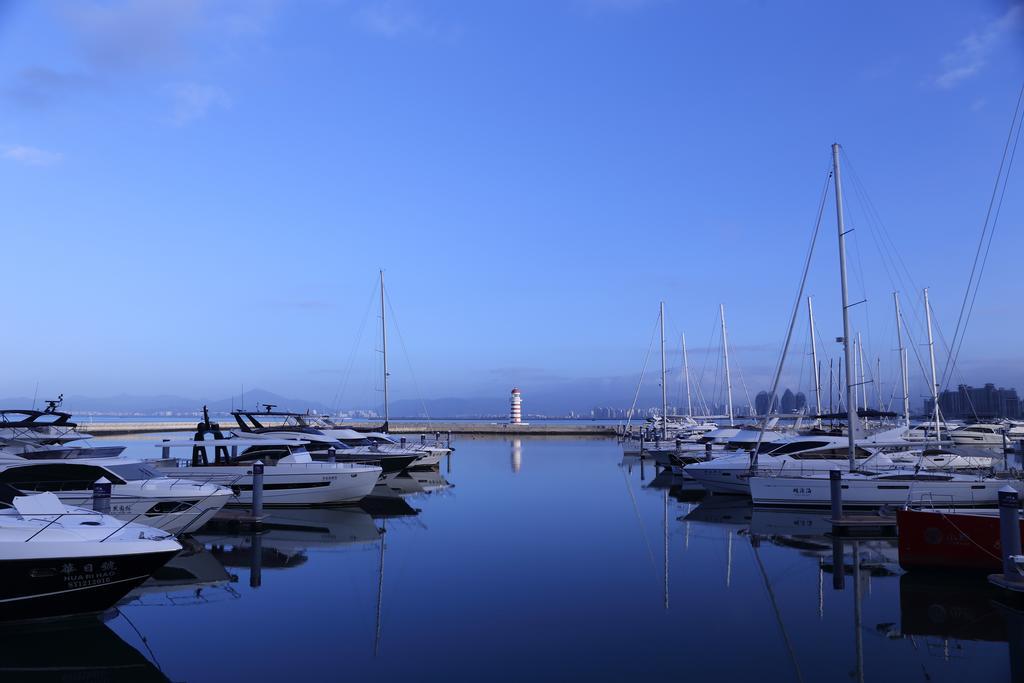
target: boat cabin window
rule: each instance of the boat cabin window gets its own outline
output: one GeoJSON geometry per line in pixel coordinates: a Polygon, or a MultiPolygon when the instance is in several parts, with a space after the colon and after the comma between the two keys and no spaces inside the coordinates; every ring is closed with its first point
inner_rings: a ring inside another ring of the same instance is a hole
{"type": "Polygon", "coordinates": [[[800,451],[827,447],[832,442],[826,441],[797,441],[783,444],[765,452],[771,455],[780,455],[796,453],[800,451]]]}
{"type": "Polygon", "coordinates": [[[962,430],[966,432],[981,433],[988,434],[995,433],[994,429],[986,427],[978,427],[967,427],[962,430]]]}
{"type": "Polygon", "coordinates": [[[104,477],[116,485],[125,484],[124,480],[105,468],[92,465],[78,464],[43,464],[13,467],[0,472],[0,483],[5,483],[24,491],[48,491],[53,492],[90,490],[95,482],[104,477]]]}

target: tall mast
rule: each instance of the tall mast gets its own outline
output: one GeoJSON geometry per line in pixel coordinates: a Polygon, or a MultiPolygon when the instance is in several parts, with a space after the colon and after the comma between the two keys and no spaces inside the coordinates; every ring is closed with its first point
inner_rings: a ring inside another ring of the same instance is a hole
{"type": "Polygon", "coordinates": [[[929,299],[928,288],[924,288],[924,303],[926,310],[926,315],[931,377],[931,390],[933,401],[933,410],[936,441],[941,441],[940,423],[938,399],[938,387],[932,330],[932,317],[929,299]]]}
{"type": "MultiPolygon", "coordinates": [[[[822,412],[820,372],[817,355],[816,346],[815,324],[813,310],[812,297],[808,297],[807,301],[809,318],[813,370],[816,405],[816,415],[820,416],[822,412]]],[[[820,417],[816,420],[820,423],[820,417]]]]}
{"type": "Polygon", "coordinates": [[[660,304],[660,313],[659,317],[660,321],[661,345],[661,383],[662,405],[662,438],[667,440],[667,398],[666,375],[665,335],[665,326],[664,303],[663,300],[660,304]]]}
{"type": "Polygon", "coordinates": [[[389,406],[388,383],[389,374],[388,369],[385,299],[385,288],[383,270],[380,270],[380,299],[381,321],[381,331],[383,362],[383,385],[384,407],[384,422],[383,429],[385,433],[389,431],[389,406]]]}
{"type": "Polygon", "coordinates": [[[688,417],[692,417],[692,405],[690,383],[690,379],[688,367],[688,359],[685,338],[685,334],[682,334],[681,336],[685,383],[687,403],[687,413],[688,417]]]}
{"type": "MultiPolygon", "coordinates": [[[[852,347],[853,365],[852,369],[854,378],[858,377],[859,371],[857,345],[857,339],[855,338],[851,341],[852,347]]],[[[854,405],[855,409],[859,409],[859,400],[860,402],[859,388],[855,387],[853,394],[854,398],[854,405]]]]}
{"type": "Polygon", "coordinates": [[[725,372],[726,385],[727,389],[727,413],[731,427],[734,423],[733,402],[732,392],[731,375],[729,361],[727,333],[724,309],[724,304],[720,304],[720,311],[725,372]]]}
{"type": "Polygon", "coordinates": [[[902,389],[903,393],[902,400],[905,429],[910,430],[909,388],[906,350],[903,345],[902,334],[902,318],[900,308],[898,293],[894,291],[893,294],[896,318],[896,325],[898,345],[898,350],[900,358],[902,389]]]}
{"type": "Polygon", "coordinates": [[[840,145],[836,142],[832,147],[833,167],[837,220],[841,285],[844,354],[846,369],[846,400],[848,424],[848,448],[849,466],[852,471],[855,467],[856,438],[859,428],[854,396],[855,388],[851,365],[851,340],[846,263],[845,230],[843,213],[839,155],[840,145]]]}
{"type": "Polygon", "coordinates": [[[882,387],[881,384],[880,357],[876,357],[876,366],[874,379],[874,383],[876,388],[876,392],[878,408],[879,413],[883,411],[882,387]]]}
{"type": "Polygon", "coordinates": [[[860,384],[862,396],[862,405],[865,410],[869,409],[866,384],[866,373],[864,353],[863,343],[861,333],[858,331],[857,340],[860,366],[860,384]]]}

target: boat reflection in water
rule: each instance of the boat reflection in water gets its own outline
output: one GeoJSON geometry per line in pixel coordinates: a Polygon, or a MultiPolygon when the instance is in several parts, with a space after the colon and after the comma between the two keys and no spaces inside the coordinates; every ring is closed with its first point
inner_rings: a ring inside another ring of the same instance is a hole
{"type": "Polygon", "coordinates": [[[706,490],[697,482],[691,478],[673,474],[667,467],[657,474],[649,483],[647,487],[660,490],[667,489],[670,496],[680,502],[694,502],[703,500],[706,496],[706,490]]]}
{"type": "Polygon", "coordinates": [[[250,568],[250,587],[261,586],[262,569],[288,569],[305,564],[308,559],[306,553],[308,549],[334,548],[351,545],[372,544],[379,540],[381,533],[371,515],[361,508],[298,508],[275,510],[265,517],[261,532],[218,531],[209,527],[194,535],[195,540],[207,547],[212,555],[225,567],[250,568]]]}
{"type": "Polygon", "coordinates": [[[154,663],[112,630],[105,622],[116,617],[116,610],[101,616],[97,615],[39,622],[0,626],[0,681],[102,681],[131,683],[169,680],[154,663]]]}
{"type": "Polygon", "coordinates": [[[214,554],[209,551],[195,538],[186,536],[179,540],[183,547],[179,554],[144,583],[126,596],[119,604],[123,606],[179,606],[201,604],[229,599],[237,599],[241,596],[231,585],[237,581],[237,576],[230,574],[214,554]]]}
{"type": "Polygon", "coordinates": [[[956,641],[1007,643],[1012,682],[1024,680],[1024,610],[1019,600],[1015,601],[1004,591],[988,583],[984,575],[961,576],[922,572],[910,572],[900,577],[900,623],[897,631],[895,624],[880,624],[875,628],[889,638],[925,638],[927,647],[937,650],[945,658],[964,654],[964,643],[956,641]]]}

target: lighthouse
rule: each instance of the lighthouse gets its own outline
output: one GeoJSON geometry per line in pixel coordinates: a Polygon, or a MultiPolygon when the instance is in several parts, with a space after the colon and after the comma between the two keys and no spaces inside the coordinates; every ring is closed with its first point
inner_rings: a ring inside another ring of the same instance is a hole
{"type": "Polygon", "coordinates": [[[522,402],[520,389],[514,387],[511,392],[510,405],[510,424],[522,424],[522,419],[521,402],[522,402]]]}

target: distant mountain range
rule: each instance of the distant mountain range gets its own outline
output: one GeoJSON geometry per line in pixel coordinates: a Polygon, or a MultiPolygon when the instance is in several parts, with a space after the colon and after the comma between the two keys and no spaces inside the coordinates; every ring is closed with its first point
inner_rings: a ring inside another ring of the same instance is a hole
{"type": "MultiPolygon", "coordinates": [[[[126,415],[193,414],[202,410],[205,401],[173,395],[158,395],[152,396],[121,394],[109,397],[92,397],[76,395],[65,396],[61,409],[75,414],[126,415]]],[[[321,413],[330,411],[327,405],[320,402],[289,398],[261,389],[246,390],[244,395],[245,407],[254,408],[260,404],[269,403],[284,409],[300,412],[313,411],[321,413]]],[[[205,402],[211,412],[224,413],[240,406],[238,396],[205,402]]],[[[33,399],[25,397],[0,398],[0,408],[28,408],[33,406],[33,399]]],[[[38,398],[34,402],[37,409],[45,408],[45,400],[38,398]]]]}
{"type": "MultiPolygon", "coordinates": [[[[107,397],[66,395],[61,409],[79,415],[140,416],[190,416],[198,414],[205,403],[213,413],[226,413],[241,406],[239,396],[206,400],[166,394],[156,395],[119,394],[107,397]]],[[[588,415],[590,408],[601,406],[629,407],[621,404],[624,397],[630,397],[636,389],[625,382],[581,381],[566,387],[535,387],[524,392],[524,415],[563,416],[573,409],[588,415]]],[[[500,396],[483,396],[470,398],[454,397],[427,399],[396,399],[391,402],[390,413],[391,418],[483,418],[508,416],[509,400],[507,393],[500,396]]],[[[331,413],[338,409],[325,402],[287,397],[262,389],[250,389],[244,393],[244,408],[255,408],[264,403],[274,404],[280,409],[301,412],[331,413]]],[[[47,396],[37,398],[15,397],[0,399],[0,408],[30,408],[43,409],[47,396]]],[[[640,407],[658,404],[656,388],[650,388],[640,394],[640,407]]],[[[383,405],[371,406],[341,406],[342,412],[370,409],[382,415],[383,405]]]]}

